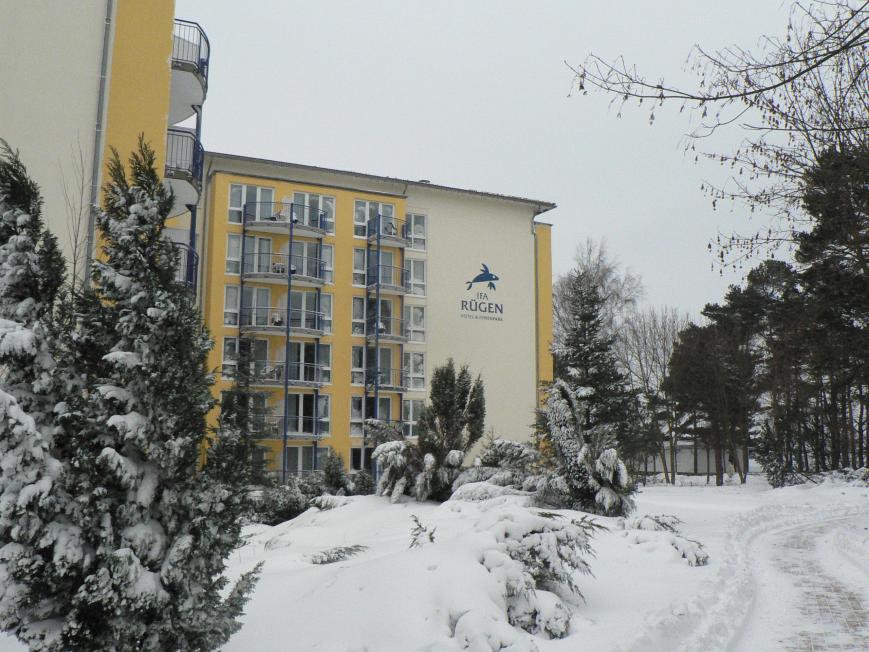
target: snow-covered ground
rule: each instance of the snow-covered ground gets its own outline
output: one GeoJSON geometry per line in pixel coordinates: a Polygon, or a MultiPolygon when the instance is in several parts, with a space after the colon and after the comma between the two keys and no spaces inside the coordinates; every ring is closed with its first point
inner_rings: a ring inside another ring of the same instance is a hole
{"type": "MultiPolygon", "coordinates": [[[[636,516],[669,514],[679,517],[682,539],[666,531],[639,529],[636,520],[595,519],[609,529],[593,538],[592,576],[576,577],[586,602],[575,604],[568,638],[555,640],[533,637],[506,624],[502,582],[480,562],[498,546],[493,525],[522,511],[522,497],[506,496],[482,502],[450,501],[441,505],[409,501],[395,504],[374,496],[339,499],[341,506],[323,511],[313,508],[295,520],[273,527],[251,526],[249,543],[231,558],[231,572],[236,575],[264,560],[263,575],[248,607],[244,626],[225,649],[229,652],[308,650],[370,652],[538,649],[542,652],[577,650],[774,650],[869,649],[869,490],[831,482],[772,491],[760,477],[743,486],[649,486],[638,495],[636,516]],[[409,548],[414,515],[434,536],[434,543],[424,535],[420,546],[409,548]],[[689,540],[702,542],[709,564],[691,566],[682,555],[697,552],[689,540]],[[318,555],[338,547],[353,548],[344,560],[326,564],[318,555]]],[[[0,650],[22,649],[7,638],[0,650]]]]}

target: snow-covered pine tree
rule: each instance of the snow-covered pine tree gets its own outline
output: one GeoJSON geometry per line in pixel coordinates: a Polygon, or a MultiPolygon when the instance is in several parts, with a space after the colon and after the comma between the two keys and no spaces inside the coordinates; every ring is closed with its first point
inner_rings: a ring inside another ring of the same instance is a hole
{"type": "Polygon", "coordinates": [[[59,399],[57,367],[52,344],[52,315],[64,278],[65,264],[53,236],[45,230],[41,215],[42,202],[37,185],[31,180],[17,154],[0,140],[0,548],[0,628],[15,635],[33,650],[43,649],[56,641],[65,604],[61,595],[67,569],[82,564],[82,551],[78,543],[80,531],[67,517],[69,502],[59,482],[64,469],[62,462],[55,457],[54,442],[57,433],[55,413],[59,399]]]}
{"type": "Polygon", "coordinates": [[[219,648],[240,625],[238,621],[258,571],[245,574],[225,596],[225,558],[241,543],[239,517],[246,508],[246,488],[250,467],[239,431],[230,429],[217,433],[216,443],[207,447],[206,415],[213,405],[205,363],[211,342],[187,288],[174,280],[178,252],[162,233],[173,200],[156,173],[154,152],[140,137],[139,150],[130,156],[130,180],[116,154],[110,164],[104,211],[96,220],[103,239],[103,256],[93,262],[92,290],[80,301],[77,358],[88,381],[88,391],[78,400],[67,426],[74,454],[66,485],[75,498],[87,562],[74,591],[61,597],[69,604],[59,649],[118,650],[211,650],[219,648]],[[200,469],[202,452],[207,459],[200,469]]]}

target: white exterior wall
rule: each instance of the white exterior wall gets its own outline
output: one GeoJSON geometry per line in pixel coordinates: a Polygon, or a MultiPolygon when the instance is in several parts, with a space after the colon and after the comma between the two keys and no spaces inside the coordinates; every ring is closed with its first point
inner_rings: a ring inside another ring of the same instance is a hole
{"type": "MultiPolygon", "coordinates": [[[[412,187],[408,193],[408,211],[427,214],[426,322],[426,386],[430,385],[432,369],[452,356],[457,366],[468,364],[473,373],[481,373],[484,380],[487,412],[485,428],[494,430],[496,436],[517,440],[529,437],[536,407],[536,350],[534,240],[532,229],[533,212],[529,206],[490,198],[412,187]],[[476,284],[469,291],[467,283],[480,273],[482,263],[499,279],[491,291],[484,282],[476,284]],[[503,313],[475,312],[461,306],[473,300],[503,307],[503,313]],[[485,299],[478,299],[479,292],[485,294],[485,299]]],[[[404,351],[421,350],[421,346],[407,344],[404,351]]],[[[407,258],[423,257],[408,248],[407,258]]],[[[417,298],[407,297],[407,304],[421,302],[417,298]]],[[[406,398],[416,398],[417,394],[407,393],[406,398]]]]}
{"type": "MultiPolygon", "coordinates": [[[[70,3],[51,0],[0,0],[0,101],[0,136],[14,149],[19,149],[22,160],[42,190],[46,223],[58,238],[64,254],[69,258],[73,247],[64,192],[64,183],[77,200],[83,172],[86,204],[90,202],[92,161],[106,6],[106,0],[76,0],[70,3]],[[84,166],[78,164],[79,150],[84,156],[84,166]]],[[[87,223],[82,236],[86,237],[87,223]]]]}

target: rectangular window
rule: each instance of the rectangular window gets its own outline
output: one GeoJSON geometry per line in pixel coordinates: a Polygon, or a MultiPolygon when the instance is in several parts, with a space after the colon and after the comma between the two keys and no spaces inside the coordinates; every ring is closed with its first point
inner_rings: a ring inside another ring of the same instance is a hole
{"type": "Polygon", "coordinates": [[[239,286],[225,286],[224,313],[224,324],[230,326],[237,326],[239,323],[239,286]]]}
{"type": "Polygon", "coordinates": [[[326,283],[333,283],[334,273],[333,264],[334,266],[334,249],[332,245],[323,244],[321,257],[323,261],[323,278],[326,283]]]}
{"type": "Polygon", "coordinates": [[[350,401],[350,436],[363,436],[364,424],[364,396],[351,396],[350,401]]]}
{"type": "MultiPolygon", "coordinates": [[[[314,463],[314,452],[315,448],[312,446],[301,446],[301,464],[302,462],[301,471],[310,471],[315,470],[314,463]]],[[[329,447],[325,446],[318,446],[316,449],[316,459],[317,457],[316,469],[322,469],[329,451],[329,447]]]]}
{"type": "Polygon", "coordinates": [[[365,348],[362,346],[353,346],[351,350],[351,384],[364,385],[365,369],[364,364],[365,348]]]}
{"type": "Polygon", "coordinates": [[[225,272],[229,274],[239,274],[241,267],[241,235],[237,234],[227,234],[227,248],[225,272]]]}
{"type": "Polygon", "coordinates": [[[375,404],[373,396],[366,397],[365,406],[365,418],[376,418],[383,421],[392,421],[391,401],[391,397],[379,397],[377,402],[378,408],[375,412],[375,404]]]}
{"type": "Polygon", "coordinates": [[[331,383],[331,345],[327,344],[318,344],[318,361],[321,366],[320,379],[325,383],[331,383]]]}
{"type": "Polygon", "coordinates": [[[405,264],[408,271],[408,278],[410,295],[425,296],[426,292],[425,271],[425,261],[418,259],[408,259],[405,264]]]}
{"type": "Polygon", "coordinates": [[[399,235],[394,214],[394,205],[375,201],[355,200],[354,223],[354,237],[366,237],[369,233],[367,226],[370,221],[373,229],[376,221],[379,215],[380,217],[381,233],[387,235],[399,235]]]}
{"type": "Polygon", "coordinates": [[[407,235],[409,241],[408,245],[410,249],[426,251],[426,215],[411,213],[406,215],[407,235]]]}
{"type": "Polygon", "coordinates": [[[335,231],[334,213],[335,207],[335,197],[302,192],[294,192],[293,197],[293,214],[299,223],[317,228],[322,228],[328,233],[332,235],[335,231]]]}
{"type": "Polygon", "coordinates": [[[411,390],[424,390],[425,386],[425,374],[424,353],[418,352],[404,352],[404,371],[408,379],[408,388],[411,390]]]}
{"type": "Polygon", "coordinates": [[[410,342],[425,342],[425,306],[406,305],[404,309],[404,316],[406,335],[410,342]]]}
{"type": "Polygon", "coordinates": [[[234,337],[225,337],[223,340],[223,349],[221,373],[226,378],[234,378],[237,367],[238,353],[238,338],[234,337]]]}
{"type": "Polygon", "coordinates": [[[424,406],[424,400],[420,399],[408,399],[403,401],[402,412],[403,430],[405,437],[412,437],[417,435],[417,425],[419,417],[424,406]]]}
{"type": "Polygon", "coordinates": [[[354,248],[353,253],[353,285],[365,287],[366,283],[366,250],[361,248],[354,248]]]}
{"type": "Polygon", "coordinates": [[[320,395],[318,398],[318,417],[319,421],[318,426],[318,432],[324,434],[328,434],[331,432],[330,427],[331,420],[330,405],[330,395],[320,395]]]}
{"type": "Polygon", "coordinates": [[[354,220],[354,237],[360,237],[365,238],[367,235],[367,201],[357,200],[355,201],[354,220]]]}
{"type": "Polygon", "coordinates": [[[364,297],[352,297],[352,322],[351,327],[353,335],[364,335],[365,333],[366,310],[365,309],[366,301],[364,297]]]}
{"type": "Polygon", "coordinates": [[[270,288],[257,288],[249,286],[245,286],[242,291],[241,296],[240,325],[245,326],[255,325],[260,326],[266,326],[269,322],[270,288]]]}
{"type": "Polygon", "coordinates": [[[243,268],[244,274],[255,273],[266,273],[275,271],[272,267],[272,242],[271,238],[266,238],[250,236],[245,236],[244,245],[245,250],[244,255],[243,268]]]}
{"type": "Polygon", "coordinates": [[[229,197],[228,221],[232,223],[241,224],[243,215],[247,216],[245,221],[253,221],[261,219],[266,219],[274,213],[274,190],[270,188],[238,184],[230,184],[229,197]]]}
{"type": "Polygon", "coordinates": [[[353,447],[351,450],[351,469],[357,471],[361,470],[372,471],[372,456],[373,449],[369,447],[364,448],[360,447],[353,447]]]}
{"type": "Polygon", "coordinates": [[[333,305],[333,298],[332,294],[325,293],[321,293],[320,297],[322,317],[322,325],[324,333],[332,333],[333,305]]]}

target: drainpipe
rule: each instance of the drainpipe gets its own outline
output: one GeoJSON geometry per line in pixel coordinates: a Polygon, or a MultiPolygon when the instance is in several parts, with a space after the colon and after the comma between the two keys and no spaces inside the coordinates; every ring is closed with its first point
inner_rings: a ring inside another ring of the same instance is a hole
{"type": "Polygon", "coordinates": [[[113,0],[106,0],[106,10],[104,22],[104,28],[97,110],[92,157],[91,184],[91,209],[88,216],[88,228],[86,244],[83,286],[88,287],[90,281],[90,271],[95,245],[95,215],[99,205],[99,180],[102,157],[101,145],[103,140],[103,116],[105,109],[105,101],[110,42],[112,26],[113,0]]]}

